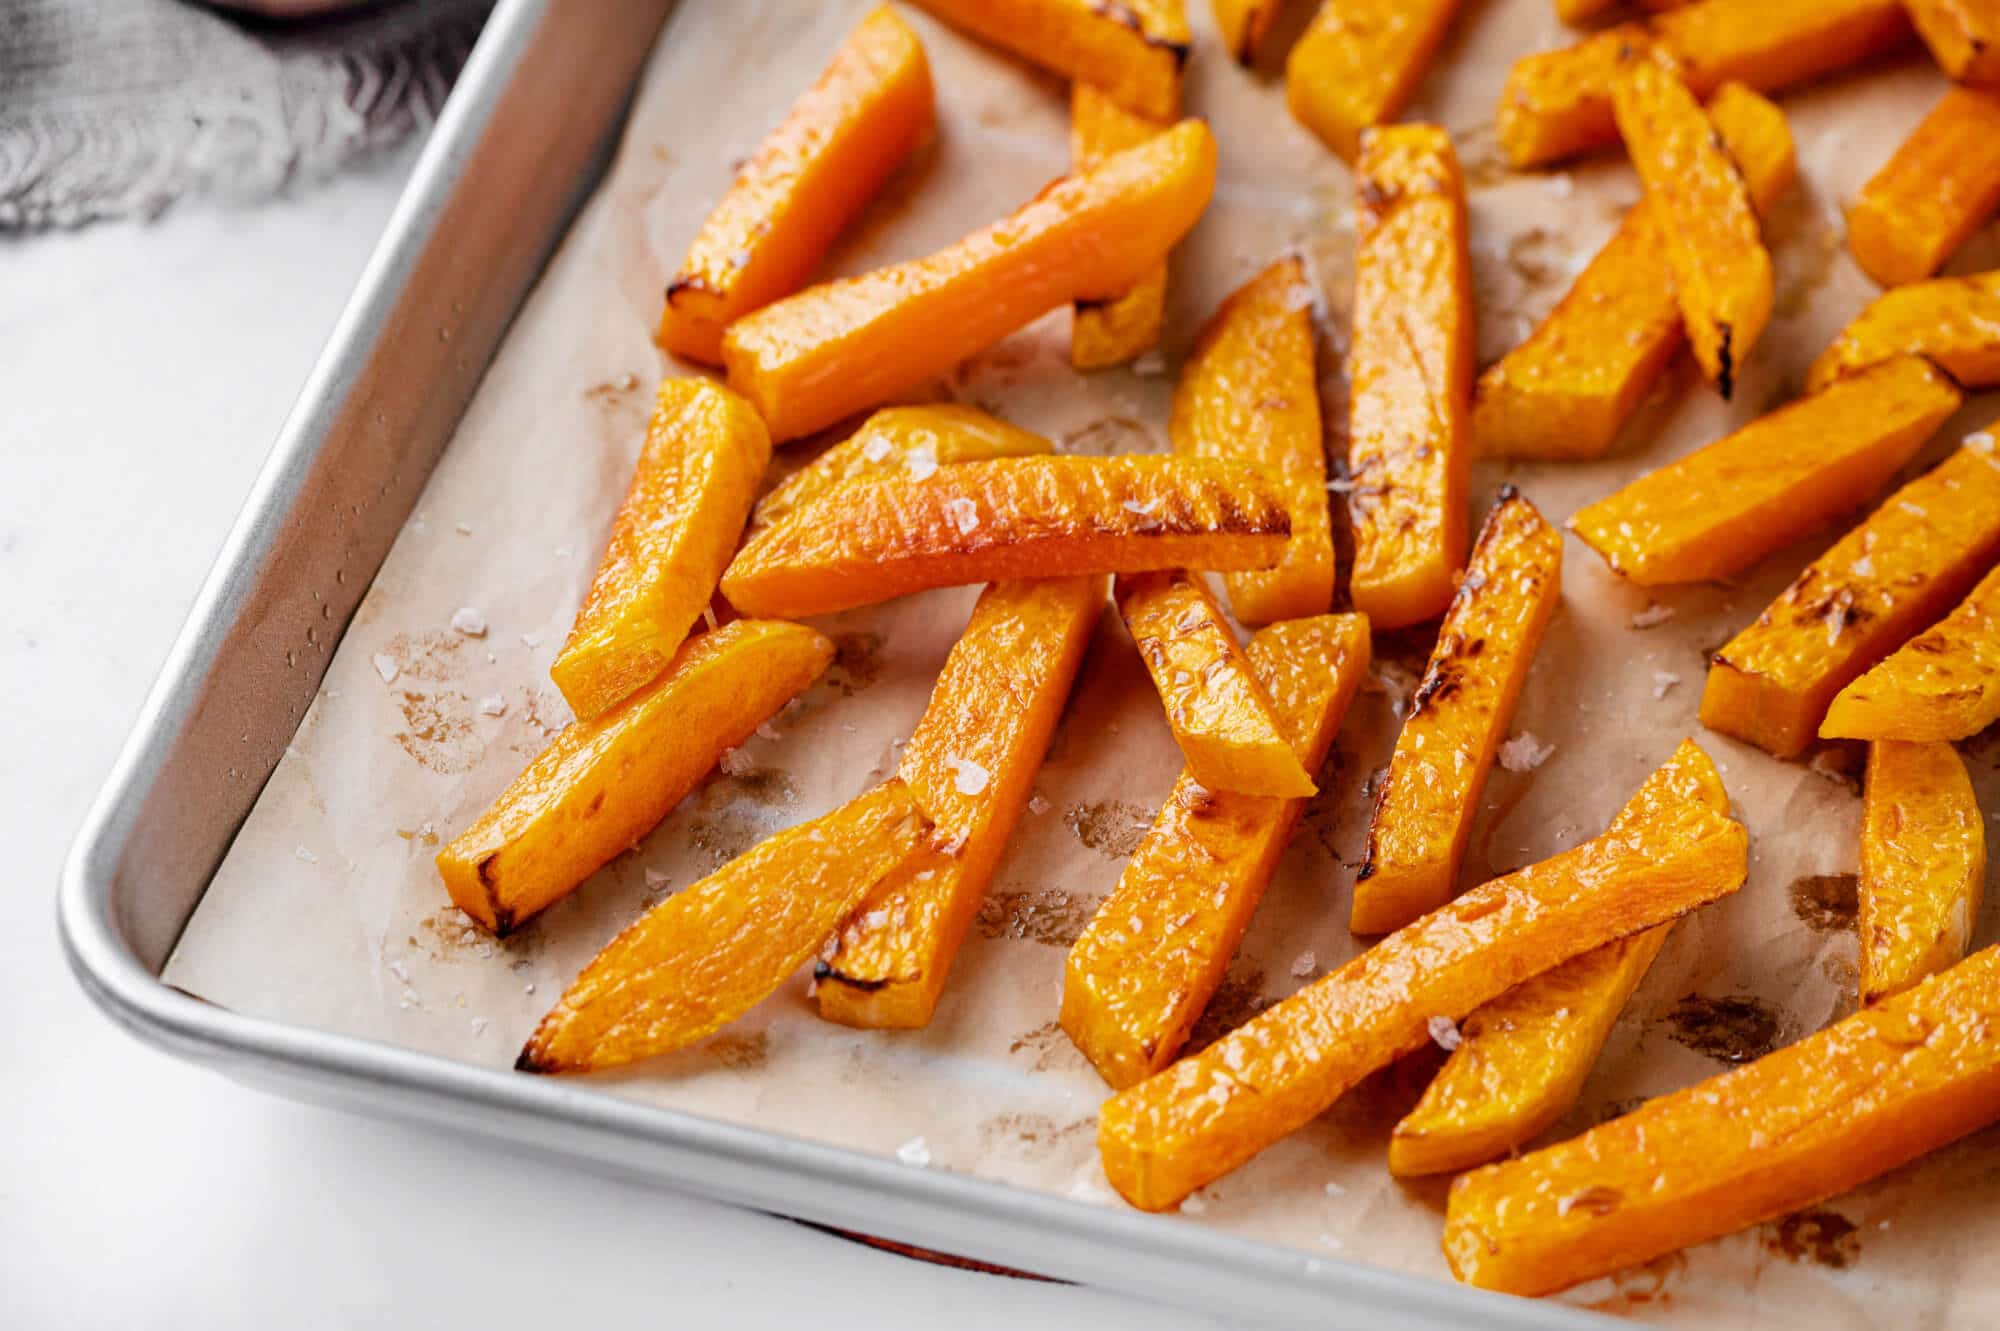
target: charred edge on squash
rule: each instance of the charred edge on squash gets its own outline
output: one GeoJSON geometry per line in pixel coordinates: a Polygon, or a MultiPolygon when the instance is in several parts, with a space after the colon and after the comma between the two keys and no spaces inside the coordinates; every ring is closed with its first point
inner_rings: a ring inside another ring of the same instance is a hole
{"type": "Polygon", "coordinates": [[[1236,62],[1247,68],[1253,64],[1255,49],[1253,35],[1257,30],[1263,9],[1261,5],[1252,5],[1244,11],[1240,46],[1231,53],[1236,62]]]}
{"type": "Polygon", "coordinates": [[[514,910],[500,901],[498,893],[498,884],[491,869],[498,857],[497,851],[480,858],[475,867],[476,876],[494,918],[493,931],[496,937],[504,937],[512,932],[518,921],[514,910]]]}
{"type": "Polygon", "coordinates": [[[1147,30],[1140,15],[1119,0],[1093,0],[1091,7],[1092,12],[1129,29],[1139,36],[1148,46],[1167,51],[1175,61],[1177,71],[1184,70],[1190,53],[1190,43],[1170,41],[1147,30]]]}
{"type": "Polygon", "coordinates": [[[1735,367],[1732,352],[1733,325],[1725,323],[1719,325],[1718,368],[1717,384],[1720,395],[1724,401],[1730,400],[1733,392],[1735,367]]]}
{"type": "Polygon", "coordinates": [[[538,1075],[547,1075],[560,1072],[562,1067],[554,1061],[545,1059],[537,1049],[535,1040],[532,1036],[530,1041],[523,1047],[514,1064],[514,1071],[538,1075]]]}
{"type": "Polygon", "coordinates": [[[860,978],[847,975],[836,970],[826,961],[816,961],[813,971],[814,980],[820,983],[835,982],[863,992],[875,992],[887,987],[891,981],[887,977],[871,979],[860,978]]]}
{"type": "Polygon", "coordinates": [[[702,276],[679,273],[666,286],[664,299],[669,306],[674,305],[678,296],[683,292],[692,291],[715,295],[719,293],[712,283],[702,276]]]}

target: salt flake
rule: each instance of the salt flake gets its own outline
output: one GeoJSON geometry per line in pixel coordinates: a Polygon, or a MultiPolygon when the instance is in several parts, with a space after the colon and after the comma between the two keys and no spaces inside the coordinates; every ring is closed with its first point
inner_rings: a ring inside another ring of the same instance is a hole
{"type": "Polygon", "coordinates": [[[394,682],[400,673],[400,667],[394,658],[386,654],[379,653],[372,656],[371,661],[377,673],[385,684],[394,682]]]}
{"type": "Polygon", "coordinates": [[[474,529],[470,524],[463,522],[455,523],[455,529],[458,534],[470,536],[474,529]]]}
{"type": "Polygon", "coordinates": [[[1052,806],[1049,801],[1039,795],[1033,795],[1028,802],[1028,808],[1030,812],[1038,815],[1047,813],[1052,806]]]}
{"type": "Polygon", "coordinates": [[[307,863],[317,863],[318,856],[305,846],[301,844],[295,848],[294,856],[297,860],[307,863]]]}
{"type": "Polygon", "coordinates": [[[938,468],[937,458],[929,452],[913,451],[906,460],[906,467],[911,480],[922,481],[934,475],[938,468]]]}
{"type": "Polygon", "coordinates": [[[532,649],[538,647],[542,640],[540,634],[530,633],[524,633],[520,635],[520,640],[524,646],[532,649]]]}
{"type": "Polygon", "coordinates": [[[897,1159],[903,1164],[914,1167],[927,1167],[931,1162],[931,1153],[925,1138],[920,1135],[903,1142],[896,1150],[897,1159]]]}
{"type": "Polygon", "coordinates": [[[945,761],[954,774],[955,786],[959,793],[969,796],[977,795],[987,788],[991,775],[990,771],[979,763],[953,755],[948,755],[945,761]]]}
{"type": "Polygon", "coordinates": [[[1673,607],[1659,604],[1649,604],[1646,608],[1634,614],[1629,621],[1631,627],[1637,629],[1648,629],[1672,619],[1676,613],[1673,607]]]}
{"type": "Polygon", "coordinates": [[[1541,766],[1554,751],[1554,744],[1544,742],[1530,732],[1523,731],[1504,742],[1497,751],[1501,767],[1511,772],[1522,773],[1532,771],[1541,766]]]}
{"type": "Polygon", "coordinates": [[[1850,572],[1855,576],[1865,578],[1874,576],[1875,570],[1871,556],[1864,555],[1850,562],[1850,572]]]}
{"type": "Polygon", "coordinates": [[[462,607],[453,613],[450,622],[450,628],[465,636],[477,638],[484,637],[488,630],[487,622],[479,611],[470,607],[462,607]]]}
{"type": "Polygon", "coordinates": [[[755,732],[759,737],[768,740],[775,741],[781,738],[780,733],[767,721],[759,722],[755,732]]]}
{"type": "Polygon", "coordinates": [[[506,713],[508,704],[503,696],[495,694],[482,697],[479,704],[480,711],[485,715],[491,717],[501,717],[506,713]]]}
{"type": "Polygon", "coordinates": [[[1335,1198],[1345,1195],[1348,1189],[1336,1181],[1329,1181],[1324,1184],[1324,1192],[1329,1197],[1335,1198]]]}
{"type": "Polygon", "coordinates": [[[1461,1033],[1453,1020],[1449,1016],[1436,1015],[1428,1018],[1426,1023],[1429,1035],[1438,1046],[1449,1052],[1457,1049],[1462,1041],[1461,1033]]]}
{"type": "Polygon", "coordinates": [[[946,512],[961,534],[969,534],[981,524],[976,504],[969,498],[960,497],[950,500],[945,506],[946,512]]]}
{"type": "Polygon", "coordinates": [[[1675,687],[1681,682],[1681,678],[1678,674],[1662,671],[1656,671],[1652,672],[1654,682],[1653,695],[1655,699],[1662,699],[1675,687]]]}
{"type": "Polygon", "coordinates": [[[717,766],[726,776],[741,777],[753,771],[755,766],[753,761],[736,748],[724,749],[717,766]]]}
{"type": "Polygon", "coordinates": [[[644,870],[644,882],[646,887],[650,889],[666,885],[670,880],[669,875],[659,870],[649,867],[644,870]]]}
{"type": "Polygon", "coordinates": [[[1164,374],[1166,370],[1166,362],[1163,354],[1157,349],[1152,349],[1137,357],[1132,363],[1132,369],[1135,374],[1144,377],[1156,377],[1164,374]]]}
{"type": "Polygon", "coordinates": [[[1179,1209],[1182,1214],[1197,1215],[1207,1210],[1207,1203],[1198,1196],[1190,1195],[1182,1200],[1179,1209]]]}
{"type": "Polygon", "coordinates": [[[864,443],[861,451],[864,458],[871,463],[880,463],[892,454],[893,448],[887,439],[877,435],[871,437],[864,443]]]}
{"type": "Polygon", "coordinates": [[[1310,976],[1317,968],[1317,959],[1314,951],[1308,950],[1301,953],[1294,961],[1290,969],[1291,976],[1302,979],[1310,976]]]}

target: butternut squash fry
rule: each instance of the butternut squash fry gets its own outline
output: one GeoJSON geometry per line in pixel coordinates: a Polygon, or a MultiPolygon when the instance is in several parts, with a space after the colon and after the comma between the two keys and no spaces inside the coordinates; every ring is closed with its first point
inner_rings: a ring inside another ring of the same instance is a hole
{"type": "Polygon", "coordinates": [[[907,1028],[928,1025],[957,953],[1025,803],[1105,600],[1101,578],[1079,578],[993,584],[986,589],[939,676],[926,711],[904,753],[897,773],[946,843],[925,859],[930,877],[908,872],[878,888],[817,969],[819,1015],[850,1026],[907,1028]]]}
{"type": "Polygon", "coordinates": [[[1903,488],[1804,570],[1761,615],[1714,655],[1700,708],[1702,724],[1786,758],[1799,755],[1813,739],[1835,695],[1962,597],[2000,554],[2000,462],[1991,453],[1968,445],[1903,488]]]}
{"type": "MultiPolygon", "coordinates": [[[[1163,317],[1167,268],[1164,258],[1128,290],[1112,298],[1075,303],[1073,314],[1071,363],[1078,369],[1094,369],[1128,362],[1157,343],[1163,317]]],[[[1167,128],[1166,124],[1125,111],[1111,97],[1086,83],[1072,84],[1071,113],[1071,147],[1073,171],[1087,171],[1114,153],[1141,144],[1167,128]]]]}
{"type": "MultiPolygon", "coordinates": [[[[1174,1059],[1221,982],[1306,803],[1209,790],[1185,770],[1145,838],[1067,959],[1060,1017],[1062,1027],[1110,1085],[1121,1090],[1159,1071],[1174,1059]]],[[[1303,767],[1317,772],[1370,663],[1370,636],[1365,616],[1329,615],[1272,625],[1254,636],[1246,652],[1259,683],[1271,696],[1303,767]]]]}
{"type": "Polygon", "coordinates": [[[1612,94],[1621,50],[1650,43],[1658,48],[1697,97],[1705,97],[1730,80],[1768,94],[1802,84],[1892,50],[1911,39],[1911,26],[1898,0],[1698,0],[1639,23],[1624,24],[1588,37],[1569,47],[1524,57],[1512,67],[1497,110],[1497,136],[1515,167],[1544,165],[1616,141],[1612,94]]]}
{"type": "Polygon", "coordinates": [[[1363,130],[1394,120],[1419,84],[1457,9],[1459,0],[1324,0],[1310,26],[1289,55],[1286,72],[1287,98],[1292,114],[1347,162],[1357,160],[1363,130]]]}
{"type": "Polygon", "coordinates": [[[1349,590],[1354,604],[1379,630],[1405,626],[1440,614],[1450,600],[1466,555],[1467,424],[1473,357],[1470,271],[1463,178],[1447,132],[1435,126],[1407,125],[1370,131],[1357,166],[1357,251],[1349,363],[1351,382],[1348,507],[1356,543],[1349,590]]]}
{"type": "Polygon", "coordinates": [[[1245,66],[1250,66],[1287,0],[1211,0],[1214,19],[1224,47],[1233,59],[1245,66]]]}
{"type": "Polygon", "coordinates": [[[1988,0],[1905,0],[1911,19],[1940,68],[1951,78],[1962,83],[1989,85],[2000,83],[2000,14],[1988,0]]]}
{"type": "Polygon", "coordinates": [[[1466,845],[1495,752],[1505,734],[1546,625],[1561,597],[1562,539],[1527,499],[1508,485],[1483,526],[1464,579],[1445,616],[1424,679],[1416,691],[1376,801],[1363,865],[1355,881],[1350,928],[1358,934],[1382,934],[1398,929],[1446,902],[1454,893],[1466,845]]]}
{"type": "MultiPolygon", "coordinates": [[[[1622,0],[1554,0],[1558,17],[1567,24],[1578,25],[1589,23],[1619,8],[1622,0]]],[[[1638,7],[1651,12],[1662,12],[1688,4],[1691,0],[1639,0],[1638,7]]]]}
{"type": "Polygon", "coordinates": [[[1113,596],[1161,698],[1176,741],[1193,780],[1208,790],[1287,798],[1305,798],[1317,792],[1315,784],[1297,756],[1280,717],[1199,574],[1178,570],[1119,576],[1113,596]]]}
{"type": "Polygon", "coordinates": [[[1746,361],[1769,319],[1774,297],[1774,275],[1746,182],[1699,103],[1675,75],[1645,55],[1634,55],[1624,61],[1614,91],[1614,114],[1658,224],[1656,235],[1674,277],[1674,288],[1694,357],[1725,399],[1730,397],[1738,368],[1746,361]]]}
{"type": "Polygon", "coordinates": [[[1182,0],[917,0],[918,4],[956,27],[1076,82],[1092,84],[1138,114],[1165,121],[1178,113],[1181,74],[1192,46],[1182,0]]]}
{"type": "Polygon", "coordinates": [[[1802,536],[1814,527],[1867,501],[1960,405],[1961,395],[1948,378],[1920,358],[1900,357],[1876,365],[1767,415],[1577,511],[1567,524],[1621,575],[1644,587],[1730,577],[1802,536]]]}
{"type": "Polygon", "coordinates": [[[1840,376],[1899,354],[1925,355],[1965,389],[2000,386],[2000,269],[1985,273],[1913,283],[1884,292],[1850,323],[1809,369],[1808,391],[1816,391],[1840,376]]]}
{"type": "Polygon", "coordinates": [[[1884,661],[1842,690],[1835,698],[1820,729],[1821,737],[1883,740],[1948,741],[1969,738],[2000,719],[2000,567],[1987,575],[1949,616],[1887,657],[1884,661]]]}
{"type": "Polygon", "coordinates": [[[490,808],[439,852],[435,862],[453,903],[496,935],[504,936],[571,891],[652,829],[722,757],[822,673],[833,657],[834,646],[824,635],[800,625],[740,619],[686,641],[662,676],[598,720],[566,726],[490,808]]]}
{"type": "Polygon", "coordinates": [[[1059,305],[1120,295],[1154,268],[1195,223],[1212,193],[1216,166],[1215,141],[1201,121],[1184,121],[1144,143],[1111,156],[1093,170],[1056,181],[1016,212],[931,256],[811,288],[770,305],[732,324],[724,340],[724,359],[730,383],[755,404],[778,443],[797,438],[916,387],[1059,305]]]}
{"type": "Polygon", "coordinates": [[[1297,257],[1277,261],[1225,300],[1201,332],[1175,386],[1169,432],[1175,452],[1183,456],[1238,457],[1260,464],[1281,481],[1294,530],[1281,564],[1268,571],[1223,575],[1232,613],[1239,622],[1255,625],[1325,613],[1332,599],[1335,569],[1326,481],[1325,452],[1319,407],[1311,308],[1315,294],[1297,257]]]}
{"type": "Polygon", "coordinates": [[[934,124],[933,89],[927,59],[916,36],[886,3],[871,12],[851,34],[812,88],[802,95],[748,163],[706,221],[668,287],[657,340],[671,352],[720,365],[723,331],[730,322],[802,287],[833,242],[934,124]]]}
{"type": "Polygon", "coordinates": [[[722,579],[723,592],[742,613],[794,618],[832,612],[936,587],[991,581],[1188,567],[1229,571],[1274,566],[1289,542],[1290,524],[1281,493],[1270,479],[1243,463],[1129,455],[1117,458],[1033,457],[963,463],[917,479],[907,472],[856,479],[802,505],[745,545],[722,579]]]}
{"type": "MultiPolygon", "coordinates": [[[[1471,428],[1480,455],[1492,457],[1582,460],[1602,456],[1686,339],[1671,269],[1665,260],[1656,211],[1644,200],[1628,212],[1621,225],[1530,337],[1481,374],[1474,391],[1471,428]]],[[[1796,178],[1794,145],[1781,110],[1739,83],[1720,88],[1708,105],[1708,116],[1743,175],[1759,215],[1766,214],[1796,178]]]]}
{"type": "Polygon", "coordinates": [[[563,647],[551,665],[550,675],[580,721],[594,719],[660,675],[705,607],[735,549],[771,452],[768,434],[754,410],[735,393],[703,379],[670,379],[661,384],[645,443],[598,568],[563,647]]]}
{"type": "Polygon", "coordinates": [[[889,474],[901,469],[920,479],[939,466],[999,458],[1045,455],[1054,451],[1051,442],[973,407],[949,404],[885,408],[872,414],[851,437],[832,447],[767,493],[752,512],[751,534],[787,518],[795,509],[844,483],[868,475],[889,474]]]}
{"type": "Polygon", "coordinates": [[[1480,1287],[1525,1295],[1548,1293],[1814,1204],[1936,1149],[2000,1117],[2000,1044],[1990,1033],[2000,1014],[2000,948],[1989,948],[1904,994],[1864,1010],[1755,1062],[1645,1104],[1563,1143],[1461,1175],[1451,1188],[1443,1240],[1445,1256],[1459,1279],[1480,1287]]]}
{"type": "Polygon", "coordinates": [[[1939,102],[1856,197],[1847,214],[1850,251],[1865,272],[1887,288],[1930,277],[2000,206],[2000,92],[1955,86],[1939,102]]]}
{"type": "Polygon", "coordinates": [[[1470,891],[1253,1019],[1205,1050],[1114,1096],[1100,1111],[1099,1148],[1108,1180],[1127,1200],[1145,1210],[1164,1210],[1317,1116],[1366,1075],[1423,1044],[1431,1017],[1461,1019],[1518,983],[1605,943],[1664,923],[1740,887],[1747,868],[1745,830],[1712,808],[1718,778],[1706,756],[1689,742],[1646,782],[1604,836],[1470,891]]]}
{"type": "Polygon", "coordinates": [[[519,1055],[516,1070],[548,1074],[599,1071],[684,1047],[745,1014],[805,963],[881,881],[927,848],[933,829],[902,782],[894,778],[828,814],[778,833],[653,909],[605,945],[541,1022],[519,1055]]]}
{"type": "Polygon", "coordinates": [[[1861,830],[1859,887],[1860,999],[1873,1005],[1962,960],[1982,905],[1986,872],[1984,821],[1962,758],[1949,743],[1887,741],[1870,744],[1861,830]]]}
{"type": "Polygon", "coordinates": [[[1606,944],[1529,980],[1477,1010],[1462,1024],[1460,1041],[1413,1111],[1396,1125],[1389,1147],[1389,1171],[1400,1178],[1460,1172],[1502,1156],[1545,1132],[1572,1107],[1628,999],[1651,966],[1673,925],[1668,924],[1606,944]]]}

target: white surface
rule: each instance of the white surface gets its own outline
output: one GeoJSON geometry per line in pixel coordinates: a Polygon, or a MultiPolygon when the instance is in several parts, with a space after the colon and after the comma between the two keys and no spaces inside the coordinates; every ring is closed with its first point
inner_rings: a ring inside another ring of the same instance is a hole
{"type": "Polygon", "coordinates": [[[0,704],[8,760],[0,766],[0,826],[8,835],[13,956],[0,973],[0,1321],[10,1326],[323,1327],[385,1317],[392,1326],[899,1326],[931,1318],[950,1328],[1086,1325],[1167,1331],[1220,1324],[1098,1293],[954,1271],[883,1255],[784,1221],[603,1180],[441,1135],[281,1102],[152,1052],[91,1010],[60,962],[50,900],[61,856],[396,197],[408,158],[255,211],[186,207],[160,223],[0,242],[0,704]]]}

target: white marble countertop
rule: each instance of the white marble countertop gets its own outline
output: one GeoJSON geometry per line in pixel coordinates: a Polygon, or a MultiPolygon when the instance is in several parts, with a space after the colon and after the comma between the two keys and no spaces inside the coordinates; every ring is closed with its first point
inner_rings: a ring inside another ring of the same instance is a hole
{"type": "Polygon", "coordinates": [[[432,1327],[685,1325],[875,1327],[933,1319],[958,1331],[1032,1324],[1173,1331],[1221,1323],[1088,1290],[978,1275],[884,1255],[785,1221],[595,1177],[547,1160],[502,1156],[480,1143],[277,1100],[142,1047],[90,1007],[61,963],[50,906],[60,861],[269,446],[391,208],[411,158],[406,153],[370,171],[262,208],[187,205],[158,223],[0,241],[0,704],[11,759],[0,770],[0,819],[13,860],[14,960],[0,974],[0,1246],[9,1326],[334,1327],[373,1321],[432,1327]]]}

